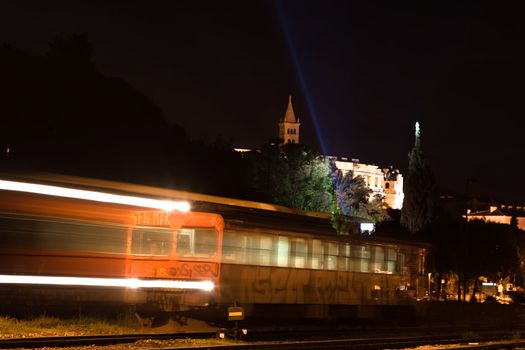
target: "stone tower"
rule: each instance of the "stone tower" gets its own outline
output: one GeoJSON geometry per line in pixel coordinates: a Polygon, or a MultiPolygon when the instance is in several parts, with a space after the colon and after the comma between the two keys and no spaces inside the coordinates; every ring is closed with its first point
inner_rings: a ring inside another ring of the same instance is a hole
{"type": "Polygon", "coordinates": [[[296,117],[294,113],[291,100],[291,96],[289,96],[287,108],[284,116],[280,120],[278,124],[279,126],[279,138],[281,141],[281,143],[292,143],[299,144],[300,128],[300,123],[299,118],[296,117]]]}

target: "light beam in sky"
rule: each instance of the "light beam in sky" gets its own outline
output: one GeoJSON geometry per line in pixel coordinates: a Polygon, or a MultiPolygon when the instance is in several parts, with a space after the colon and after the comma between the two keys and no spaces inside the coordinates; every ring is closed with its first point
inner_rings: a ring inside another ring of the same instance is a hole
{"type": "Polygon", "coordinates": [[[321,128],[318,121],[317,114],[315,110],[314,104],[311,98],[307,82],[300,64],[296,49],[288,27],[288,23],[283,6],[283,1],[279,0],[274,1],[281,26],[289,52],[292,58],[292,63],[300,83],[311,117],[319,144],[322,150],[322,154],[327,154],[327,152],[321,128]]]}

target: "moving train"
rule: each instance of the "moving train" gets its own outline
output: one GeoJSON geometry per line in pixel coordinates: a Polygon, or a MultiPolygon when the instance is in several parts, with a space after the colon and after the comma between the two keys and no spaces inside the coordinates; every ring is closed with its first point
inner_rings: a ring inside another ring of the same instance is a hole
{"type": "Polygon", "coordinates": [[[288,312],[298,317],[324,318],[345,315],[361,316],[378,306],[410,305],[424,294],[424,266],[427,247],[421,243],[382,239],[357,235],[338,235],[330,228],[328,217],[319,213],[306,213],[272,205],[141,186],[75,178],[41,177],[36,179],[0,179],[0,300],[9,300],[9,305],[0,305],[0,312],[14,306],[61,304],[72,301],[79,303],[116,303],[132,305],[142,313],[165,312],[173,313],[191,310],[219,309],[234,305],[244,306],[246,317],[288,312]]]}

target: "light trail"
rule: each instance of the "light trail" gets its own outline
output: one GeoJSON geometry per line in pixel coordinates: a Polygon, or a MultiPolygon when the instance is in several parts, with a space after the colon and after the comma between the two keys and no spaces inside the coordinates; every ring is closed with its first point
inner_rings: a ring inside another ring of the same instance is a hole
{"type": "Polygon", "coordinates": [[[94,191],[82,190],[55,186],[38,184],[4,180],[0,180],[0,189],[49,195],[54,196],[88,200],[102,202],[119,204],[158,209],[166,211],[175,211],[188,212],[190,209],[190,204],[186,201],[179,201],[161,200],[123,195],[119,195],[94,191]]]}
{"type": "Polygon", "coordinates": [[[202,281],[161,280],[145,280],[134,278],[102,278],[80,277],[54,276],[22,275],[0,275],[0,284],[14,284],[39,285],[83,286],[112,287],[122,287],[135,289],[144,288],[187,289],[210,291],[214,290],[214,283],[208,280],[202,281]]]}

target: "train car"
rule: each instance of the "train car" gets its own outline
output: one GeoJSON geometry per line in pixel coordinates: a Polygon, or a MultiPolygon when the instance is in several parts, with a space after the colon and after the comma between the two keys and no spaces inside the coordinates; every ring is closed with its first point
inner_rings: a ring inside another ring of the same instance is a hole
{"type": "Polygon", "coordinates": [[[40,184],[0,180],[0,287],[1,311],[30,305],[43,308],[72,301],[80,303],[84,302],[122,303],[135,306],[144,312],[165,311],[178,311],[207,305],[220,276],[221,247],[224,222],[219,214],[157,209],[151,207],[152,202],[162,208],[169,201],[119,195],[40,184]],[[133,205],[122,199],[144,200],[133,205]],[[87,194],[95,194],[96,199],[87,199],[87,194]],[[98,198],[104,195],[110,199],[98,198]]]}
{"type": "Polygon", "coordinates": [[[426,293],[424,268],[427,245],[421,242],[408,242],[392,239],[359,235],[337,235],[331,227],[327,216],[286,213],[220,206],[214,205],[215,211],[224,216],[225,224],[222,251],[219,304],[244,306],[246,316],[278,318],[290,317],[305,318],[369,318],[378,319],[385,316],[389,309],[391,315],[405,314],[409,316],[415,312],[415,302],[426,293]]]}
{"type": "MultiPolygon", "coordinates": [[[[193,309],[221,310],[234,305],[243,306],[247,317],[338,318],[380,318],[386,309],[401,312],[399,307],[410,309],[426,292],[424,267],[427,247],[424,243],[358,235],[339,235],[331,228],[328,214],[301,212],[273,205],[142,186],[83,179],[61,179],[59,183],[82,193],[86,189],[102,189],[111,192],[111,201],[61,194],[53,190],[41,193],[3,186],[10,181],[0,181],[0,297],[13,305],[13,297],[29,296],[23,302],[40,304],[45,300],[60,303],[64,300],[114,302],[135,306],[141,314],[186,312],[193,309]],[[164,208],[166,198],[184,199],[191,203],[192,211],[185,212],[164,208]],[[147,202],[122,201],[115,193],[138,195],[147,202]]],[[[39,179],[40,183],[53,184],[49,179],[39,179]]]]}

